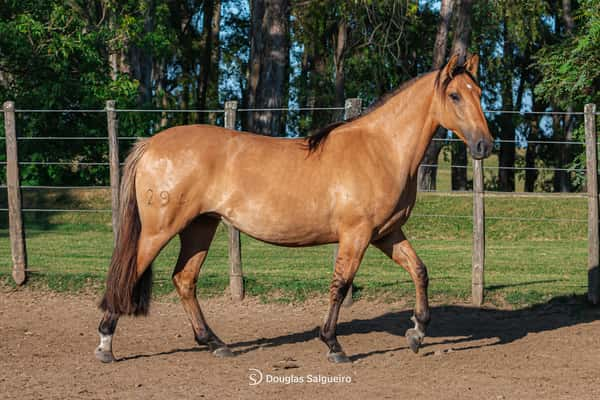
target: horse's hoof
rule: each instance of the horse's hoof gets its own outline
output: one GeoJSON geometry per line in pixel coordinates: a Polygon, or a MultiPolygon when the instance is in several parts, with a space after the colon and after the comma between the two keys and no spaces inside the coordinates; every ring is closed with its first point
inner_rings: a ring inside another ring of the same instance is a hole
{"type": "Polygon", "coordinates": [[[418,353],[418,352],[423,340],[423,334],[414,329],[408,329],[405,334],[408,344],[410,348],[415,354],[418,353]]]}
{"type": "Polygon", "coordinates": [[[351,361],[346,354],[342,351],[340,352],[329,352],[327,356],[327,357],[330,362],[337,363],[347,363],[351,362],[351,361]]]}
{"type": "Polygon", "coordinates": [[[114,361],[115,361],[115,359],[111,351],[104,351],[100,349],[96,349],[94,354],[97,359],[103,363],[110,363],[114,361]]]}
{"type": "Polygon", "coordinates": [[[225,358],[234,357],[234,354],[228,347],[224,346],[219,348],[218,348],[212,352],[215,357],[221,358],[225,358]]]}

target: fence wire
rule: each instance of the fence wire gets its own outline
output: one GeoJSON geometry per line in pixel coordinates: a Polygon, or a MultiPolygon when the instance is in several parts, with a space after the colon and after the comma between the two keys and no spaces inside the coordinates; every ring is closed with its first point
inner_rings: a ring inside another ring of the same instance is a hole
{"type": "MultiPolygon", "coordinates": [[[[40,136],[38,137],[19,137],[16,139],[20,141],[41,140],[63,140],[67,141],[72,140],[78,141],[95,140],[101,141],[108,140],[108,136],[84,137],[78,136],[40,136]]],[[[536,140],[519,140],[495,139],[493,143],[513,143],[518,144],[522,143],[531,144],[568,145],[585,145],[585,142],[575,141],[536,140]]],[[[437,142],[464,142],[460,139],[456,138],[437,138],[433,137],[432,141],[437,142]]],[[[148,138],[152,136],[119,136],[118,140],[136,140],[148,138]]],[[[291,139],[304,138],[302,137],[289,137],[291,139]]],[[[5,139],[5,136],[0,136],[0,139],[5,139]]]]}
{"type": "MultiPolygon", "coordinates": [[[[487,215],[483,218],[487,220],[523,221],[538,222],[576,223],[587,223],[588,219],[568,218],[557,218],[535,217],[505,216],[494,216],[487,215]]],[[[56,213],[110,213],[112,209],[70,209],[28,208],[23,208],[22,211],[28,213],[37,212],[56,213]]],[[[473,219],[473,215],[460,215],[438,214],[425,214],[415,213],[410,215],[411,217],[422,218],[436,218],[459,219],[473,219]]],[[[9,208],[0,208],[0,212],[7,212],[9,208]]]]}
{"type": "MultiPolygon", "coordinates": [[[[118,109],[110,110],[103,109],[16,109],[15,113],[105,113],[112,111],[119,113],[224,113],[225,109],[118,109]]],[[[538,193],[508,193],[485,191],[485,197],[527,197],[560,199],[577,198],[586,198],[588,194],[580,193],[560,194],[538,193]]],[[[346,107],[325,107],[238,108],[237,112],[273,112],[332,111],[344,111],[346,107]]],[[[91,166],[108,167],[110,162],[76,161],[20,161],[18,165],[24,165],[86,167],[91,166]]],[[[42,136],[38,137],[17,137],[18,141],[108,141],[108,136],[42,136]]],[[[491,220],[522,221],[585,223],[588,219],[503,216],[493,216],[487,215],[484,219],[491,220]]],[[[534,115],[555,115],[564,116],[569,115],[580,116],[586,113],[578,111],[524,111],[487,109],[483,112],[490,114],[534,115]]],[[[515,166],[483,166],[484,170],[523,170],[576,172],[585,174],[586,168],[535,167],[515,166]]],[[[521,140],[497,139],[493,142],[498,144],[507,143],[539,145],[585,145],[585,142],[566,140],[521,140]]],[[[22,212],[35,213],[39,212],[56,213],[111,213],[110,209],[28,208],[24,208],[22,212]]],[[[25,185],[21,189],[32,190],[86,190],[99,189],[108,190],[111,186],[61,186],[41,185],[37,186],[25,185]]],[[[411,216],[419,218],[473,219],[472,215],[417,214],[411,216]]],[[[472,165],[421,164],[420,167],[433,167],[443,170],[450,170],[454,168],[465,169],[471,169],[472,165]]],[[[455,192],[431,191],[422,191],[446,196],[463,196],[472,195],[472,191],[455,192]]],[[[432,138],[433,141],[445,143],[462,142],[460,138],[432,138]]],[[[138,140],[146,137],[134,136],[119,136],[118,140],[138,140]]],[[[6,189],[7,185],[0,185],[0,189],[6,189]]],[[[2,212],[8,211],[8,208],[0,208],[2,212]]],[[[0,165],[7,165],[4,160],[0,165]]],[[[594,115],[600,115],[599,111],[594,115]]],[[[2,135],[0,139],[6,139],[2,135]]]]}
{"type": "MultiPolygon", "coordinates": [[[[140,112],[149,113],[217,113],[224,112],[224,109],[133,109],[125,108],[121,109],[117,108],[109,110],[105,108],[91,109],[26,109],[18,108],[13,111],[16,113],[105,113],[109,112],[134,113],[140,112]]],[[[235,111],[242,112],[258,112],[281,111],[343,111],[346,107],[318,106],[313,107],[255,107],[239,108],[235,111]]],[[[584,111],[526,111],[514,110],[492,109],[484,109],[483,113],[494,114],[531,115],[557,115],[561,116],[574,115],[585,115],[584,111]]],[[[595,112],[594,115],[600,115],[600,112],[595,112]]],[[[368,107],[364,107],[363,111],[368,110],[368,107]]]]}
{"type": "MultiPolygon", "coordinates": [[[[84,167],[89,166],[100,166],[105,167],[110,166],[110,162],[90,162],[68,161],[19,161],[18,165],[36,165],[67,166],[76,167],[80,166],[84,167]]],[[[512,167],[506,166],[483,166],[483,169],[488,170],[526,170],[549,171],[581,172],[586,172],[586,168],[570,168],[548,167],[526,167],[516,166],[512,167]]],[[[441,170],[462,169],[472,169],[472,165],[460,165],[438,164],[420,164],[420,167],[434,167],[441,170]]],[[[7,161],[1,161],[0,165],[6,165],[7,161]]],[[[120,164],[122,167],[125,163],[121,162],[120,164]]]]}

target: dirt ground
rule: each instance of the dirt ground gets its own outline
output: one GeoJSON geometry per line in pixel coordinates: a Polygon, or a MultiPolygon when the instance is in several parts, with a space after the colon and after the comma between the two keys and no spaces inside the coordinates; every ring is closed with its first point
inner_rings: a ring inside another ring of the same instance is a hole
{"type": "Polygon", "coordinates": [[[325,301],[317,300],[298,305],[262,304],[252,298],[236,305],[224,297],[200,302],[214,330],[231,345],[237,356],[231,359],[218,359],[196,345],[181,305],[176,302],[155,302],[148,318],[121,318],[115,337],[114,349],[118,362],[103,365],[94,358],[93,351],[98,343],[96,329],[100,314],[95,305],[95,295],[66,295],[28,290],[3,291],[0,295],[0,398],[39,399],[105,399],[109,398],[184,399],[324,398],[352,399],[390,398],[457,399],[600,399],[600,310],[583,306],[578,298],[561,298],[544,305],[518,311],[492,309],[478,310],[462,305],[432,307],[432,320],[424,348],[415,356],[407,347],[403,334],[409,326],[410,306],[360,301],[343,310],[338,330],[340,341],[352,360],[352,364],[334,365],[326,361],[326,348],[315,336],[326,309],[325,301]],[[251,386],[261,373],[263,382],[251,386]]]}

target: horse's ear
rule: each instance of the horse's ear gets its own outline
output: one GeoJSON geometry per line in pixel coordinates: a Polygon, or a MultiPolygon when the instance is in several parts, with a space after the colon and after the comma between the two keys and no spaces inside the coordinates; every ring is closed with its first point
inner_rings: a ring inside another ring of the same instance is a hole
{"type": "Polygon", "coordinates": [[[467,61],[465,67],[467,71],[469,71],[473,77],[477,77],[479,61],[479,57],[477,54],[470,56],[467,61]]]}
{"type": "Polygon", "coordinates": [[[449,60],[448,62],[441,72],[442,82],[447,78],[452,79],[454,78],[454,72],[458,66],[459,56],[458,54],[454,54],[449,60]]]}

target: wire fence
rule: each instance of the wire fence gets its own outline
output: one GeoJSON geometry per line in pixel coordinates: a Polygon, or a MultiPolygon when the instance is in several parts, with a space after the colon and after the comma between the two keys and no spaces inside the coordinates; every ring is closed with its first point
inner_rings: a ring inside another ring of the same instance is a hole
{"type": "MultiPolygon", "coordinates": [[[[111,162],[103,161],[78,161],[24,160],[17,163],[23,166],[54,166],[77,167],[109,167],[111,162]]],[[[483,170],[494,171],[507,170],[511,171],[570,172],[585,174],[586,168],[571,168],[547,166],[520,166],[483,166],[483,170]]],[[[526,192],[517,193],[513,192],[508,193],[487,191],[485,196],[503,197],[501,196],[514,197],[549,198],[553,199],[562,198],[587,198],[585,193],[563,193],[559,194],[526,192]]],[[[236,112],[263,112],[267,111],[278,112],[329,111],[345,111],[345,107],[319,106],[321,107],[238,108],[236,112]]],[[[225,109],[124,109],[109,110],[118,113],[225,113],[225,109]]],[[[107,141],[107,136],[32,136],[30,137],[17,137],[17,141],[107,141]]],[[[496,114],[566,116],[582,116],[585,112],[575,111],[523,111],[488,109],[483,112],[489,114],[496,114]]],[[[110,185],[77,185],[67,186],[45,185],[23,185],[20,189],[31,190],[110,190],[110,185]]],[[[584,146],[586,142],[570,140],[525,140],[496,139],[495,143],[500,144],[505,143],[518,144],[523,143],[545,145],[584,146]]],[[[573,218],[542,218],[486,215],[487,220],[563,222],[583,223],[588,220],[573,218]]],[[[108,113],[108,109],[24,109],[16,108],[14,112],[23,114],[34,113],[108,113]]],[[[37,208],[23,208],[22,212],[75,213],[110,213],[111,209],[37,208]]],[[[437,168],[439,170],[466,169],[473,170],[473,165],[427,164],[421,164],[421,167],[437,168]]],[[[417,218],[430,218],[473,219],[471,215],[421,214],[411,214],[417,218]]],[[[423,193],[435,193],[440,195],[449,196],[471,195],[473,191],[432,191],[422,190],[423,193]]],[[[432,141],[447,143],[462,143],[461,139],[449,137],[445,138],[434,137],[432,141]]],[[[144,138],[146,136],[117,136],[118,141],[132,141],[144,138]]],[[[7,212],[9,208],[0,208],[0,212],[7,212]]],[[[0,189],[6,189],[7,185],[0,185],[0,189]]],[[[7,161],[1,161],[0,165],[6,165],[7,161]]],[[[0,139],[6,139],[3,135],[0,139]]]]}
{"type": "MultiPolygon", "coordinates": [[[[582,218],[577,215],[567,216],[559,215],[515,215],[508,212],[485,215],[477,210],[476,202],[483,200],[482,183],[475,184],[475,174],[479,174],[479,182],[483,182],[483,172],[495,171],[499,173],[504,171],[546,174],[558,173],[575,174],[586,179],[597,179],[597,169],[572,165],[533,165],[529,162],[524,165],[483,165],[479,163],[456,165],[441,163],[422,163],[420,167],[454,171],[459,170],[473,172],[473,186],[482,185],[476,190],[447,191],[441,190],[421,190],[421,196],[473,197],[473,214],[457,213],[413,212],[411,218],[419,219],[458,221],[472,221],[474,227],[484,220],[491,222],[541,224],[575,224],[577,229],[590,223],[590,211],[587,218],[582,218]]],[[[96,109],[14,109],[14,113],[27,115],[35,113],[54,114],[107,114],[109,119],[108,135],[34,136],[13,136],[15,148],[17,143],[46,146],[70,142],[88,143],[93,146],[101,143],[100,151],[118,152],[121,141],[125,145],[148,136],[119,136],[115,125],[111,128],[110,118],[116,119],[118,114],[141,113],[161,113],[163,117],[170,114],[223,114],[226,127],[235,128],[235,113],[270,112],[283,112],[344,111],[347,116],[357,115],[362,109],[359,102],[358,110],[352,110],[347,101],[345,107],[244,108],[222,109],[114,109],[110,108],[96,109]]],[[[61,207],[49,202],[40,204],[32,202],[19,211],[28,214],[76,214],[95,214],[108,217],[116,215],[114,195],[111,208],[104,207],[116,189],[113,181],[114,171],[124,164],[110,154],[104,154],[101,161],[88,157],[76,157],[72,159],[29,159],[13,160],[13,165],[28,167],[51,168],[62,167],[74,169],[99,167],[103,171],[111,170],[110,185],[94,184],[80,185],[72,181],[64,185],[23,185],[18,187],[25,192],[62,193],[69,191],[81,192],[90,190],[102,191],[105,201],[95,207],[85,206],[85,202],[81,207],[68,203],[61,207]]],[[[587,137],[585,141],[539,137],[532,139],[495,139],[495,145],[514,144],[515,148],[533,145],[538,146],[561,146],[589,151],[589,146],[598,145],[594,134],[594,140],[590,143],[587,137]]],[[[503,192],[487,190],[484,197],[507,199],[512,202],[516,198],[527,198],[544,201],[549,200],[590,199],[590,193],[503,192]]],[[[545,111],[483,110],[488,115],[505,114],[527,116],[588,116],[591,112],[586,108],[586,112],[545,111]]],[[[14,263],[13,276],[20,272],[47,273],[42,269],[29,269],[23,264],[14,263]]],[[[432,141],[450,145],[463,141],[455,137],[434,137],[432,141]]],[[[485,236],[484,230],[476,234],[474,229],[473,283],[476,275],[476,235],[485,236]]],[[[237,273],[232,263],[230,280],[233,294],[233,282],[242,276],[240,265],[237,273]]],[[[10,182],[6,185],[0,185],[0,190],[9,191],[10,182]]],[[[11,213],[10,207],[2,207],[0,212],[11,213]]],[[[0,166],[7,167],[10,161],[7,157],[7,161],[1,161],[0,166]]],[[[8,151],[9,140],[3,135],[0,140],[4,139],[8,151]]],[[[599,221],[596,214],[596,226],[599,221]]],[[[113,218],[113,230],[116,223],[113,218]]],[[[600,115],[594,111],[592,115],[600,115]]],[[[103,175],[105,180],[109,175],[103,175]]]]}
{"type": "MultiPolygon", "coordinates": [[[[313,107],[277,107],[271,108],[267,107],[253,108],[238,108],[237,112],[253,112],[286,111],[343,111],[347,108],[339,106],[317,106],[313,107]]],[[[133,113],[224,113],[226,109],[130,109],[126,108],[122,109],[116,108],[109,111],[119,112],[133,113]]],[[[534,115],[557,115],[561,116],[574,115],[584,115],[585,111],[528,111],[514,110],[492,109],[483,109],[483,113],[492,114],[534,115]]],[[[110,110],[106,108],[92,109],[23,109],[15,108],[14,113],[105,113],[110,110]]],[[[595,112],[594,115],[600,115],[600,112],[595,112]]],[[[363,110],[368,110],[368,107],[364,107],[363,110]]]]}
{"type": "MultiPolygon", "coordinates": [[[[91,162],[69,161],[18,161],[18,165],[46,165],[79,166],[83,167],[88,166],[102,166],[106,167],[110,166],[110,162],[91,162]]],[[[534,167],[512,166],[484,166],[484,170],[521,170],[554,171],[577,172],[586,172],[586,168],[570,168],[548,167],[534,167]]],[[[429,164],[421,164],[420,167],[434,167],[440,169],[444,169],[448,170],[453,169],[471,169],[474,167],[470,165],[429,164]]],[[[7,161],[1,161],[0,165],[6,165],[7,161]]],[[[124,162],[119,164],[123,166],[124,162]]]]}
{"type": "MultiPolygon", "coordinates": [[[[495,139],[494,143],[514,143],[541,144],[545,145],[547,144],[554,145],[552,144],[561,145],[581,145],[585,146],[585,142],[575,141],[536,140],[520,140],[495,139]]],[[[89,140],[94,141],[100,141],[107,140],[107,138],[102,136],[92,137],[89,136],[85,137],[74,137],[48,136],[44,137],[40,136],[41,137],[18,137],[17,140],[20,141],[54,140],[62,140],[67,141],[72,140],[81,141],[85,141],[89,140]]],[[[462,139],[452,138],[433,138],[432,141],[437,142],[451,143],[454,142],[462,143],[462,139]]],[[[137,140],[147,138],[147,136],[119,136],[118,140],[137,140]]],[[[5,136],[0,136],[0,139],[5,139],[5,136]]],[[[299,137],[290,137],[290,139],[296,139],[299,137]]]]}

